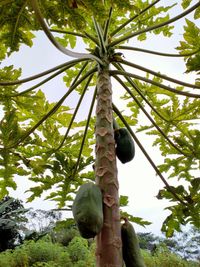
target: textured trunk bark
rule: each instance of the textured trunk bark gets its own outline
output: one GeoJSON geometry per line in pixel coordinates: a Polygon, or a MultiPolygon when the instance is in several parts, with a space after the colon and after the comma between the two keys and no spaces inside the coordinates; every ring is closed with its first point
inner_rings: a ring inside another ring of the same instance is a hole
{"type": "Polygon", "coordinates": [[[96,182],[101,188],[103,195],[104,219],[103,229],[96,239],[97,245],[96,255],[97,259],[97,267],[122,267],[122,254],[121,231],[119,208],[119,203],[117,171],[115,149],[115,145],[113,129],[112,95],[111,83],[109,74],[107,70],[100,70],[97,85],[97,97],[96,120],[96,127],[95,131],[96,139],[96,161],[95,166],[96,182]]]}

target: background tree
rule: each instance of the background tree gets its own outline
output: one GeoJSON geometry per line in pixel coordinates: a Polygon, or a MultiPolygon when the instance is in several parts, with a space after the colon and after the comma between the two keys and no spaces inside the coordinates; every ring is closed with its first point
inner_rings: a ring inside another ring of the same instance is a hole
{"type": "Polygon", "coordinates": [[[1,100],[3,115],[0,125],[1,133],[1,158],[0,181],[2,197],[8,193],[8,188],[17,188],[13,179],[14,175],[25,175],[37,185],[31,188],[30,201],[39,196],[46,190],[57,188],[46,197],[57,201],[59,207],[70,206],[78,187],[88,180],[95,180],[103,192],[104,212],[104,226],[97,238],[97,266],[122,266],[118,186],[113,123],[113,112],[119,127],[126,127],[129,132],[165,185],[158,193],[158,199],[168,198],[174,204],[167,208],[171,213],[165,220],[162,229],[170,237],[175,230],[180,230],[180,224],[191,223],[199,227],[199,195],[200,179],[196,177],[196,172],[199,168],[200,148],[198,124],[199,120],[199,95],[196,89],[200,89],[199,78],[193,85],[165,75],[124,59],[122,52],[126,50],[142,52],[167,57],[183,57],[186,63],[186,72],[199,71],[200,44],[200,30],[192,20],[185,19],[184,34],[177,49],[179,53],[173,54],[127,46],[127,42],[135,38],[142,41],[148,37],[146,33],[159,34],[170,37],[173,29],[172,25],[193,12],[195,20],[200,18],[200,2],[180,1],[182,12],[170,18],[170,10],[174,9],[175,1],[169,6],[162,6],[161,1],[103,1],[34,1],[1,1],[0,22],[1,27],[0,38],[0,58],[3,59],[19,49],[22,43],[31,46],[35,31],[43,30],[54,46],[67,56],[75,58],[51,69],[27,78],[20,80],[21,71],[9,66],[0,70],[1,100]],[[49,103],[42,92],[36,89],[61,73],[65,73],[64,81],[69,89],[57,103],[49,103]],[[160,166],[156,165],[135,134],[136,131],[143,131],[156,137],[153,145],[157,145],[164,157],[164,162],[160,166]],[[124,90],[124,98],[126,102],[126,113],[120,111],[115,102],[116,89],[111,90],[111,76],[124,90]],[[82,122],[74,121],[86,92],[90,96],[91,102],[86,120],[82,122]],[[72,92],[79,99],[73,114],[64,102],[72,92]],[[85,44],[89,53],[76,53],[73,49],[80,37],[85,44]],[[19,85],[45,76],[50,75],[32,87],[20,90],[19,85]],[[90,153],[95,142],[95,175],[90,171],[84,171],[94,160],[90,153]],[[177,187],[171,186],[163,175],[165,171],[170,178],[174,177],[182,181],[177,187]],[[143,112],[149,121],[144,127],[139,125],[139,117],[143,112]],[[137,75],[136,69],[145,72],[144,76],[137,75]],[[96,115],[92,118],[95,101],[96,101],[96,115]],[[58,38],[54,37],[53,33],[60,34],[58,38]]]}
{"type": "Polygon", "coordinates": [[[61,213],[59,212],[54,211],[50,210],[43,210],[39,209],[35,210],[31,209],[26,213],[27,220],[27,224],[24,230],[25,237],[23,238],[26,240],[37,240],[46,235],[51,233],[56,224],[61,218],[61,213]]]}
{"type": "Polygon", "coordinates": [[[78,229],[75,223],[74,219],[65,219],[67,220],[58,221],[55,226],[51,234],[52,241],[55,242],[62,244],[64,246],[68,246],[68,245],[73,238],[77,236],[80,236],[78,229]]]}
{"type": "Polygon", "coordinates": [[[157,243],[158,245],[160,241],[159,237],[158,237],[151,233],[144,233],[140,232],[142,233],[137,233],[139,240],[139,242],[140,248],[145,249],[151,251],[153,251],[156,247],[157,243]]]}
{"type": "Polygon", "coordinates": [[[27,220],[25,216],[25,214],[27,211],[19,200],[11,198],[12,197],[4,197],[0,202],[0,252],[5,250],[8,249],[14,248],[14,247],[22,242],[22,238],[20,230],[22,230],[27,220]]]}
{"type": "Polygon", "coordinates": [[[199,260],[199,252],[200,254],[199,247],[200,243],[199,236],[199,229],[192,227],[188,229],[183,228],[181,232],[176,232],[174,236],[175,237],[170,238],[160,237],[162,236],[157,236],[152,233],[137,233],[139,238],[139,243],[141,248],[147,250],[151,251],[154,256],[157,252],[159,252],[164,246],[164,248],[168,248],[170,252],[175,253],[175,254],[180,256],[188,261],[191,260],[195,260],[197,263],[199,260]]]}
{"type": "MultiPolygon", "coordinates": [[[[175,252],[177,254],[181,255],[184,259],[189,260],[194,259],[199,262],[200,258],[200,249],[199,251],[200,243],[200,232],[198,228],[192,227],[189,230],[183,229],[183,231],[179,233],[176,233],[176,234],[172,239],[176,245],[175,246],[171,246],[171,250],[175,252]]],[[[170,246],[166,243],[170,249],[170,246]]]]}

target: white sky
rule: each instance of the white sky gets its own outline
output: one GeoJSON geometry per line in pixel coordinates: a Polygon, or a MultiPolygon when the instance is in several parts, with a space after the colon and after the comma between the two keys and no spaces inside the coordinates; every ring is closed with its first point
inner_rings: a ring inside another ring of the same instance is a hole
{"type": "MultiPolygon", "coordinates": [[[[152,225],[146,227],[146,229],[135,225],[136,231],[146,231],[158,234],[162,224],[168,213],[164,208],[169,204],[165,201],[157,200],[156,196],[159,189],[163,187],[162,183],[156,175],[154,171],[141,152],[136,146],[136,156],[132,161],[126,164],[121,164],[118,160],[118,174],[120,186],[120,194],[129,196],[129,205],[127,209],[132,215],[142,217],[146,220],[152,221],[152,225]]],[[[8,65],[14,64],[15,68],[22,67],[23,71],[23,77],[27,77],[33,75],[67,61],[67,57],[53,47],[44,35],[40,33],[34,43],[34,47],[30,48],[22,46],[19,52],[11,55],[1,66],[8,65]]],[[[194,82],[194,74],[186,77],[184,74],[185,68],[182,59],[158,57],[136,52],[131,53],[123,51],[126,59],[154,70],[184,81],[194,82]]],[[[177,52],[172,49],[178,45],[178,41],[182,32],[178,26],[176,37],[169,39],[165,38],[161,38],[161,35],[151,38],[147,41],[140,43],[134,41],[134,46],[143,47],[147,49],[156,50],[166,52],[177,52]]],[[[47,96],[50,101],[56,101],[63,95],[66,89],[61,77],[61,75],[42,87],[47,96]]],[[[159,150],[151,147],[152,137],[140,134],[137,135],[152,158],[157,164],[162,162],[159,150]]],[[[20,199],[25,200],[28,195],[24,193],[31,185],[22,177],[18,177],[17,181],[18,185],[17,191],[12,192],[13,196],[20,199]]],[[[24,206],[45,209],[50,209],[55,207],[54,203],[50,201],[44,201],[42,198],[24,206]]],[[[66,104],[75,103],[73,98],[68,98],[66,104]]],[[[23,86],[24,89],[29,87],[30,83],[23,86]]],[[[81,45],[76,50],[80,53],[81,45]]],[[[115,91],[115,83],[112,90],[115,91]]]]}

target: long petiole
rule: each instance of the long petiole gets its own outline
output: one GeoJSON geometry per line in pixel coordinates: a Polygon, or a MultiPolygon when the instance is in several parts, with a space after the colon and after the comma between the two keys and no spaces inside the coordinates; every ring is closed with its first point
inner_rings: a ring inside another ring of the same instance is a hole
{"type": "MultiPolygon", "coordinates": [[[[117,75],[122,75],[126,77],[131,77],[151,84],[166,90],[176,94],[185,96],[195,98],[200,98],[200,96],[199,94],[195,94],[187,92],[184,92],[176,89],[157,82],[141,76],[124,71],[116,70],[110,70],[109,72],[112,76],[117,75]]],[[[200,88],[198,87],[196,86],[196,88],[200,88]]]]}
{"type": "MultiPolygon", "coordinates": [[[[129,83],[136,91],[142,98],[146,103],[154,112],[159,117],[166,122],[168,122],[168,120],[160,114],[148,100],[141,91],[138,87],[133,81],[130,77],[125,77],[126,79],[129,83]]],[[[124,70],[122,66],[118,63],[119,64],[114,63],[113,65],[119,70],[124,70]]]]}
{"type": "Polygon", "coordinates": [[[57,146],[56,151],[58,151],[63,145],[68,136],[70,130],[76,116],[81,104],[83,99],[88,87],[91,80],[93,76],[94,75],[91,75],[88,80],[84,88],[79,100],[73,113],[73,115],[67,128],[67,130],[64,136],[62,141],[58,147],[57,146]]]}
{"type": "Polygon", "coordinates": [[[66,55],[70,57],[80,58],[91,59],[101,64],[103,64],[103,62],[97,57],[91,54],[82,53],[74,52],[68,49],[67,49],[61,45],[60,44],[54,37],[48,27],[43,17],[39,7],[38,2],[37,0],[30,0],[30,2],[37,18],[40,25],[48,38],[55,47],[60,51],[66,55]]]}
{"type": "Polygon", "coordinates": [[[134,47],[126,46],[121,45],[123,46],[118,46],[117,50],[118,49],[123,50],[128,50],[140,52],[152,54],[160,56],[169,57],[188,57],[193,55],[199,52],[200,50],[200,49],[198,49],[192,52],[183,54],[179,54],[165,53],[151,50],[134,47]]]}
{"type": "Polygon", "coordinates": [[[200,2],[198,2],[198,3],[192,6],[192,7],[178,15],[167,21],[160,23],[159,24],[148,27],[146,29],[140,30],[131,34],[122,37],[117,39],[110,44],[111,47],[137,36],[143,33],[149,32],[153,30],[157,29],[170,24],[184,17],[192,12],[198,7],[200,6],[200,2]]]}
{"type": "Polygon", "coordinates": [[[97,91],[97,87],[96,87],[94,92],[92,101],[90,107],[89,114],[88,112],[87,122],[85,127],[84,134],[82,139],[81,146],[80,148],[78,157],[74,171],[73,177],[74,175],[74,178],[77,171],[80,161],[84,145],[87,134],[88,129],[92,113],[94,106],[94,105],[96,98],[97,91]]]}
{"type": "Polygon", "coordinates": [[[181,204],[186,205],[187,205],[176,193],[173,189],[168,183],[151,158],[137,137],[134,133],[131,128],[126,121],[121,113],[115,105],[113,103],[113,109],[116,114],[120,119],[126,127],[129,132],[147,159],[157,174],[163,182],[168,190],[181,204]]]}
{"type": "Polygon", "coordinates": [[[52,109],[39,120],[31,129],[27,130],[25,134],[20,138],[19,139],[17,142],[12,145],[8,147],[3,148],[5,149],[9,149],[13,148],[17,146],[22,142],[32,133],[49,117],[55,113],[62,104],[64,101],[77,86],[88,77],[92,74],[96,72],[97,70],[97,66],[89,71],[81,78],[75,83],[70,87],[66,94],[54,105],[52,109]]]}
{"type": "Polygon", "coordinates": [[[164,79],[162,80],[167,80],[174,83],[187,87],[191,88],[195,88],[200,89],[200,86],[196,85],[197,84],[192,84],[180,81],[180,80],[175,79],[171,77],[169,77],[158,72],[156,72],[152,70],[141,66],[134,63],[128,62],[130,61],[121,60],[120,63],[126,65],[143,71],[151,74],[158,77],[164,79]]]}
{"type": "MultiPolygon", "coordinates": [[[[29,92],[33,90],[46,83],[57,76],[65,71],[72,66],[66,66],[68,67],[65,67],[61,69],[57,72],[47,78],[35,85],[21,92],[9,95],[9,97],[15,97],[24,95],[29,92]]],[[[71,65],[73,66],[75,65],[71,65]]]]}
{"type": "Polygon", "coordinates": [[[127,20],[126,22],[121,25],[111,33],[111,37],[112,36],[116,35],[116,33],[120,32],[122,29],[135,19],[137,18],[144,13],[149,9],[160,1],[161,0],[157,0],[155,1],[140,12],[138,12],[140,13],[136,15],[127,20]]]}
{"type": "Polygon", "coordinates": [[[186,154],[174,144],[162,130],[156,123],[145,109],[133,94],[131,91],[124,83],[119,77],[115,76],[114,78],[119,82],[128,93],[133,99],[143,112],[153,125],[160,133],[168,142],[171,146],[177,150],[180,154],[182,154],[187,157],[188,155],[186,154]]]}
{"type": "Polygon", "coordinates": [[[83,61],[85,61],[88,59],[74,59],[76,60],[72,60],[59,65],[55,67],[40,73],[26,78],[20,80],[10,81],[0,81],[0,86],[5,86],[16,85],[32,81],[33,80],[40,78],[43,76],[50,74],[50,73],[62,68],[65,67],[69,66],[70,67],[74,65],[83,61]]]}

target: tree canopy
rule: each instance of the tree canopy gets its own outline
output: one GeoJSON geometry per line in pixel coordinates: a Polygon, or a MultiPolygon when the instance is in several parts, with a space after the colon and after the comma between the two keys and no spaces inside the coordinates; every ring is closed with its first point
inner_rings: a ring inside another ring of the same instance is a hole
{"type": "MultiPolygon", "coordinates": [[[[32,46],[38,31],[43,31],[55,47],[68,57],[63,64],[26,78],[21,79],[22,71],[10,65],[0,69],[0,97],[1,109],[0,134],[0,194],[1,198],[8,194],[8,188],[16,189],[17,185],[13,178],[17,175],[26,177],[35,183],[34,187],[30,188],[31,194],[29,201],[41,196],[44,191],[50,192],[46,199],[56,200],[59,207],[70,206],[78,187],[86,181],[94,181],[94,173],[92,168],[86,168],[94,164],[93,148],[95,143],[94,132],[96,118],[93,112],[97,93],[96,88],[98,68],[110,64],[109,75],[125,90],[122,98],[125,104],[126,113],[119,109],[117,103],[113,103],[113,110],[117,123],[122,127],[126,127],[158,175],[164,183],[164,188],[157,194],[158,199],[169,199],[173,204],[166,208],[172,213],[166,218],[162,228],[170,237],[175,230],[180,230],[180,224],[192,223],[199,228],[200,200],[200,180],[198,174],[200,163],[200,132],[199,128],[200,118],[200,80],[198,76],[200,72],[200,29],[197,23],[200,17],[200,2],[185,0],[177,2],[173,1],[168,5],[162,1],[136,1],[106,0],[99,1],[83,0],[42,1],[26,0],[5,0],[0,2],[0,57],[2,61],[13,53],[20,50],[22,44],[32,46]],[[196,73],[198,78],[191,84],[165,75],[134,62],[134,57],[130,60],[123,57],[123,51],[127,50],[134,52],[152,54],[161,58],[182,57],[185,63],[187,73],[196,73]],[[173,36],[175,27],[179,21],[184,33],[179,37],[179,43],[174,53],[134,47],[132,40],[137,40],[143,42],[153,34],[159,38],[173,36]],[[43,85],[61,73],[65,74],[63,80],[68,89],[61,99],[55,103],[49,103],[41,89],[43,85]],[[142,131],[154,137],[153,145],[158,147],[163,158],[163,163],[157,166],[138,138],[136,133],[142,131]],[[88,115],[81,121],[76,120],[76,116],[87,91],[91,96],[91,103],[88,110],[88,115]],[[78,100],[76,108],[72,111],[66,98],[73,93],[78,100]],[[81,39],[86,48],[84,53],[77,52],[76,43],[81,39]],[[149,122],[142,126],[139,119],[141,114],[145,115],[149,122]],[[179,186],[172,186],[167,178],[180,180],[179,186]],[[19,86],[35,80],[35,85],[23,89],[19,86]],[[138,74],[137,70],[143,71],[144,75],[138,74]]],[[[43,60],[38,58],[38,65],[43,60]]]]}

